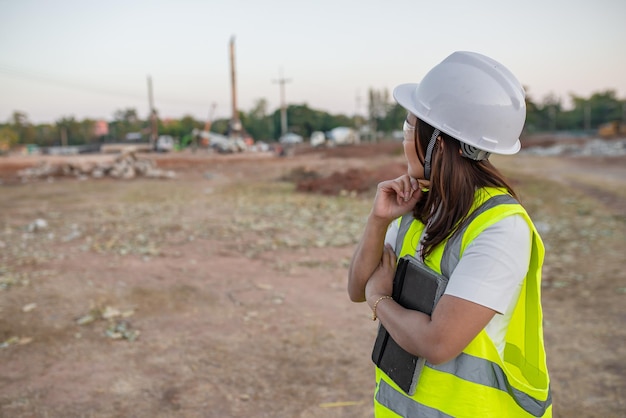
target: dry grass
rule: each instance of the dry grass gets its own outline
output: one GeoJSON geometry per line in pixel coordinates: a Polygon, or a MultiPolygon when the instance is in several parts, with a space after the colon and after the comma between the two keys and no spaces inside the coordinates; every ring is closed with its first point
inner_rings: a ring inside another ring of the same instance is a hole
{"type": "MultiPolygon", "coordinates": [[[[326,175],[349,168],[370,167],[368,157],[317,160],[308,155],[262,162],[196,158],[186,170],[180,160],[174,164],[183,174],[175,181],[135,180],[131,182],[66,180],[0,187],[0,337],[3,371],[0,375],[0,415],[14,417],[133,416],[142,417],[197,416],[364,417],[372,414],[373,372],[369,358],[375,332],[366,307],[349,303],[345,291],[347,264],[368,212],[374,192],[342,197],[295,193],[293,183],[278,180],[299,166],[326,175]],[[134,341],[108,339],[105,331],[123,318],[101,318],[82,326],[75,321],[91,312],[103,312],[108,308],[131,313],[123,320],[141,335],[134,341]],[[48,221],[44,230],[29,232],[29,225],[38,217],[48,221]],[[24,307],[34,302],[37,307],[25,313],[24,307]]],[[[598,171],[601,167],[560,164],[558,176],[548,170],[540,156],[503,160],[543,237],[547,249],[543,294],[546,340],[556,416],[618,417],[626,407],[624,300],[626,296],[623,250],[626,235],[624,213],[572,184],[576,170],[598,171]]],[[[623,203],[623,181],[603,182],[603,192],[623,203]]]]}

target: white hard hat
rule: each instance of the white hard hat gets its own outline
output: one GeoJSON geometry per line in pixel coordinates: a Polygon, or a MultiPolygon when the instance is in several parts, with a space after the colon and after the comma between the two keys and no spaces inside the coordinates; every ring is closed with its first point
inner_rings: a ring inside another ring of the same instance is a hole
{"type": "Polygon", "coordinates": [[[521,147],[519,137],[523,128],[526,116],[525,92],[522,86],[516,78],[506,67],[494,60],[478,53],[461,51],[453,53],[429,71],[420,84],[402,84],[394,89],[393,96],[400,105],[420,119],[463,143],[489,153],[506,154],[513,154],[519,151],[521,147]]]}

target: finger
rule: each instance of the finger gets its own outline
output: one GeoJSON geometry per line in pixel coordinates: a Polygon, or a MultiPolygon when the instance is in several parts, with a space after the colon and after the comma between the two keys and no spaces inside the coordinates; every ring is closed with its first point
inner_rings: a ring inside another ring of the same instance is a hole
{"type": "Polygon", "coordinates": [[[396,202],[398,206],[402,206],[405,202],[403,194],[400,194],[400,193],[396,195],[396,202]]]}
{"type": "Polygon", "coordinates": [[[403,175],[401,179],[402,182],[403,196],[405,202],[408,202],[411,198],[415,189],[412,186],[411,180],[410,176],[406,175],[403,175]]]}
{"type": "Polygon", "coordinates": [[[399,191],[398,193],[405,199],[406,199],[409,194],[410,189],[411,190],[410,186],[410,182],[407,175],[404,175],[395,180],[399,191]]]}
{"type": "Polygon", "coordinates": [[[399,179],[379,183],[378,188],[382,193],[389,195],[394,195],[398,203],[402,202],[404,198],[404,186],[399,179]]]}
{"type": "Polygon", "coordinates": [[[421,180],[412,177],[406,174],[403,179],[404,201],[407,202],[414,200],[418,200],[420,196],[419,190],[421,189],[421,180]]]}
{"type": "Polygon", "coordinates": [[[394,195],[395,199],[397,205],[402,205],[404,202],[404,188],[402,182],[398,179],[394,179],[396,180],[391,181],[385,185],[383,191],[389,195],[394,195]]]}
{"type": "Polygon", "coordinates": [[[412,184],[411,177],[407,174],[401,176],[396,179],[401,191],[399,193],[401,195],[405,202],[411,199],[412,193],[414,189],[412,184]]]}

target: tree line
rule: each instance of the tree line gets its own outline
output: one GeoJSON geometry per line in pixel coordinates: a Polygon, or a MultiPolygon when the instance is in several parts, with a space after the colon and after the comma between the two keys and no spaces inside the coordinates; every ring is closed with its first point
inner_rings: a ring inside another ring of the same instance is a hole
{"type": "MultiPolygon", "coordinates": [[[[34,144],[40,146],[81,145],[123,141],[131,133],[140,134],[144,138],[148,138],[151,125],[149,115],[142,119],[135,108],[115,110],[112,120],[108,121],[108,133],[100,136],[95,128],[97,121],[90,119],[76,120],[74,116],[63,117],[51,124],[35,124],[30,122],[27,113],[16,110],[5,123],[0,123],[0,151],[16,145],[34,144]]],[[[561,131],[571,131],[593,133],[603,124],[615,121],[626,122],[626,100],[619,100],[614,89],[593,93],[590,97],[570,96],[572,107],[565,110],[562,99],[553,95],[548,95],[539,103],[532,100],[530,96],[526,97],[527,118],[524,130],[526,134],[561,131]]],[[[341,125],[376,133],[375,137],[388,136],[401,128],[407,112],[392,100],[387,90],[370,89],[368,94],[367,116],[334,114],[310,108],[307,104],[292,104],[287,107],[288,130],[307,138],[315,131],[328,131],[341,125]]],[[[280,108],[270,112],[266,99],[258,99],[250,111],[239,113],[239,118],[246,133],[256,140],[274,141],[281,135],[281,123],[280,108]]],[[[186,115],[179,119],[158,119],[158,133],[181,139],[189,136],[194,129],[204,129],[208,122],[186,115]]],[[[210,122],[210,131],[227,135],[230,119],[219,119],[210,122]]]]}

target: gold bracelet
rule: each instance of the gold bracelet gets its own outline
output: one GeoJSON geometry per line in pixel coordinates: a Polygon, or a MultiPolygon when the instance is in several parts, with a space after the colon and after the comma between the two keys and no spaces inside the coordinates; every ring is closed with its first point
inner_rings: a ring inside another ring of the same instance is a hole
{"type": "Polygon", "coordinates": [[[376,312],[377,306],[380,301],[386,299],[393,299],[391,296],[387,295],[383,296],[382,296],[377,299],[373,306],[372,313],[372,320],[375,321],[376,321],[377,317],[376,312]]]}

